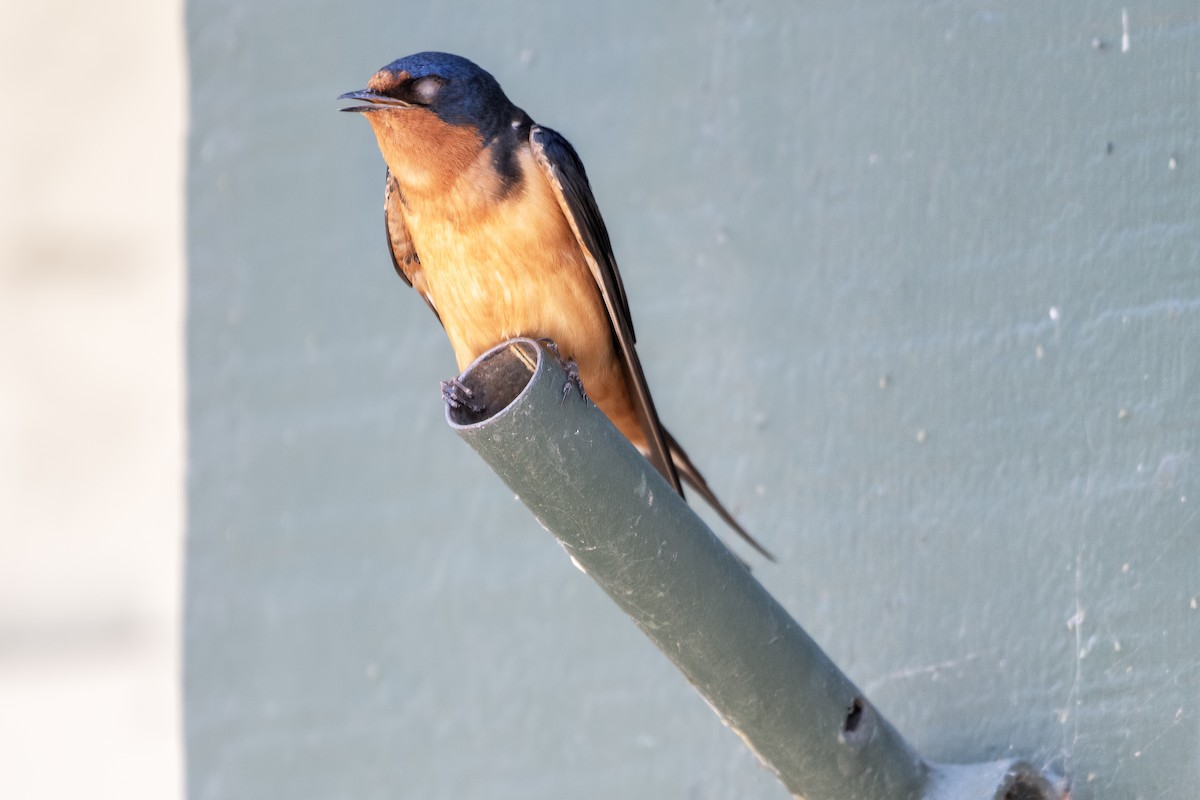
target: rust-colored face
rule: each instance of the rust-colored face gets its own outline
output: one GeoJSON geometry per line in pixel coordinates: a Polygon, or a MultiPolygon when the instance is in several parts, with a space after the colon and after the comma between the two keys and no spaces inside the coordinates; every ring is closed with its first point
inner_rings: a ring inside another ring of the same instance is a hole
{"type": "Polygon", "coordinates": [[[483,145],[482,137],[472,127],[448,125],[428,109],[417,107],[408,109],[392,109],[366,115],[375,133],[382,155],[406,194],[428,193],[435,194],[448,190],[456,178],[475,161],[483,145]]]}
{"type": "Polygon", "coordinates": [[[450,186],[458,175],[475,161],[484,144],[484,138],[474,126],[467,124],[453,125],[444,120],[430,107],[440,83],[437,78],[427,76],[414,79],[407,70],[393,71],[385,68],[375,73],[368,82],[366,91],[347,93],[343,98],[367,101],[367,105],[346,109],[362,112],[373,129],[384,158],[406,195],[443,192],[450,186]]]}
{"type": "Polygon", "coordinates": [[[397,91],[406,82],[411,81],[411,74],[406,70],[395,72],[385,69],[381,69],[375,73],[367,83],[367,89],[372,92],[383,95],[398,96],[397,91]]]}

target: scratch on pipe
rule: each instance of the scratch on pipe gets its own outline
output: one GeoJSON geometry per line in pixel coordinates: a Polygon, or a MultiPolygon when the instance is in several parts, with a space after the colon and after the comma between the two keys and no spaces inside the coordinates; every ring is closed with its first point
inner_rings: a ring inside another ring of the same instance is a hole
{"type": "Polygon", "coordinates": [[[1163,562],[1173,546],[1191,530],[1193,522],[1200,516],[1200,507],[1187,517],[1183,523],[1172,533],[1165,536],[1159,549],[1158,554],[1141,568],[1141,572],[1144,576],[1152,568],[1163,562]]]}
{"type": "Polygon", "coordinates": [[[1086,617],[1086,612],[1082,605],[1082,550],[1076,554],[1074,598],[1075,612],[1067,621],[1067,628],[1073,631],[1075,639],[1074,648],[1074,677],[1065,708],[1060,711],[1059,720],[1063,727],[1062,750],[1064,761],[1069,763],[1070,757],[1079,741],[1079,711],[1081,704],[1082,661],[1085,656],[1082,638],[1082,625],[1086,617]],[[1071,739],[1068,744],[1068,719],[1071,723],[1071,739]]]}

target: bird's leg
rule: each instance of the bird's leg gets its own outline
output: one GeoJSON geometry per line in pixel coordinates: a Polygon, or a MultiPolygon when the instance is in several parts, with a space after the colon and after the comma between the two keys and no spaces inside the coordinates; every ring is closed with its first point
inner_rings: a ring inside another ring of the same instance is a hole
{"type": "Polygon", "coordinates": [[[564,402],[573,387],[578,391],[582,399],[586,401],[588,397],[581,380],[578,365],[574,360],[563,358],[556,343],[552,339],[544,338],[538,340],[553,355],[566,372],[567,380],[564,386],[560,402],[564,402]]]}
{"type": "Polygon", "coordinates": [[[588,397],[581,380],[577,363],[573,360],[567,360],[561,364],[566,372],[567,380],[564,386],[562,396],[560,402],[564,402],[573,387],[577,390],[582,400],[587,401],[588,397]]]}
{"type": "Polygon", "coordinates": [[[478,414],[482,413],[486,408],[472,401],[475,392],[457,377],[440,382],[443,400],[453,409],[457,410],[464,407],[473,413],[478,414]]]}

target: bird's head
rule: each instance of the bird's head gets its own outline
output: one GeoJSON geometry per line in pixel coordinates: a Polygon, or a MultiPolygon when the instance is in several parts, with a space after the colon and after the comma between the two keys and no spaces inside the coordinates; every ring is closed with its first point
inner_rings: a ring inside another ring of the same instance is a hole
{"type": "Polygon", "coordinates": [[[463,167],[502,130],[512,122],[514,108],[493,76],[467,59],[447,53],[424,52],[397,59],[371,76],[366,89],[345,93],[337,99],[356,102],[342,111],[362,113],[372,126],[385,159],[398,178],[412,186],[436,180],[436,173],[463,167]]]}

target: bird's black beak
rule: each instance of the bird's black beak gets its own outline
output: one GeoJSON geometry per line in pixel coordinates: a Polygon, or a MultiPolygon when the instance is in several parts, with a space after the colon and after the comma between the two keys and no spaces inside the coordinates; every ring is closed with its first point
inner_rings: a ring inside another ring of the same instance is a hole
{"type": "Polygon", "coordinates": [[[364,101],[369,105],[357,105],[339,110],[345,112],[369,112],[383,110],[390,108],[412,108],[413,104],[398,99],[393,97],[376,93],[369,90],[357,90],[340,95],[337,99],[342,100],[364,101]]]}

